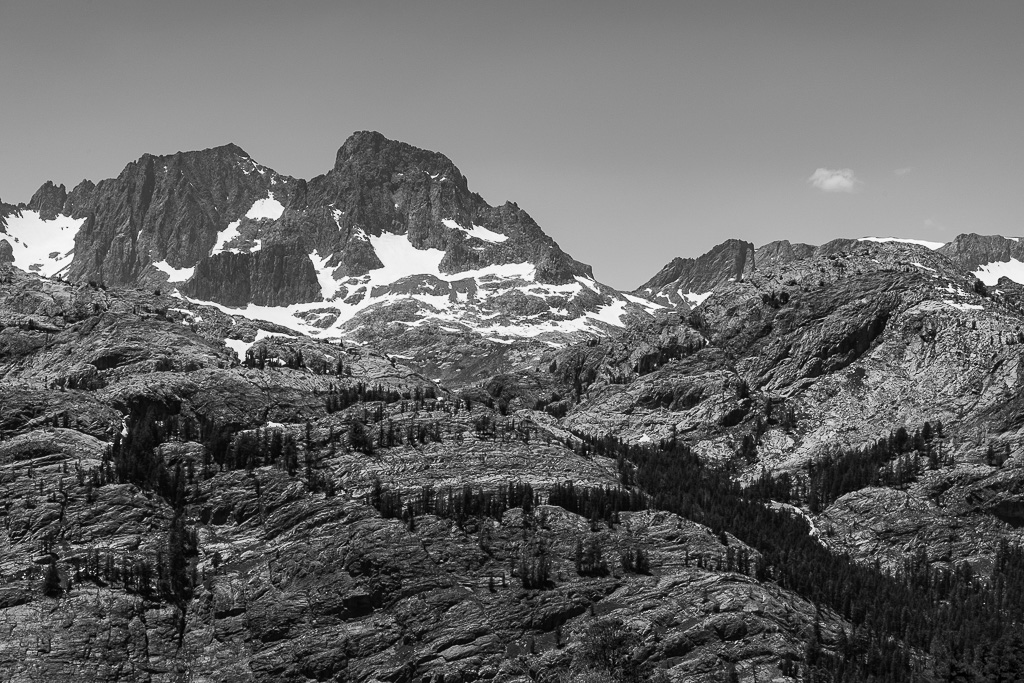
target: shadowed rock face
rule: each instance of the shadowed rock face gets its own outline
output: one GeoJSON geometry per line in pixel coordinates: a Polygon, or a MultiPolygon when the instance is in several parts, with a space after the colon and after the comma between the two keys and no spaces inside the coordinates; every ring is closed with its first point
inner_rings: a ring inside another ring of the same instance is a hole
{"type": "Polygon", "coordinates": [[[809,257],[815,253],[816,247],[807,244],[799,243],[794,244],[786,240],[774,241],[757,248],[754,260],[759,268],[766,268],[809,257]]]}
{"type": "Polygon", "coordinates": [[[202,300],[219,302],[228,306],[244,308],[249,303],[262,306],[285,306],[289,304],[321,300],[321,292],[315,271],[306,253],[292,245],[276,244],[256,252],[248,253],[220,253],[199,263],[193,276],[181,289],[187,295],[202,300]]]}
{"type": "Polygon", "coordinates": [[[995,235],[985,236],[971,233],[959,235],[952,241],[940,248],[939,252],[947,256],[953,261],[967,270],[972,271],[983,265],[994,262],[1005,262],[1011,259],[1024,260],[1024,245],[1019,240],[1007,238],[995,235]]]}
{"type": "MultiPolygon", "coordinates": [[[[216,235],[231,222],[241,219],[254,202],[267,196],[273,179],[281,186],[275,188],[285,202],[295,182],[266,171],[261,174],[243,150],[234,144],[207,150],[163,156],[145,155],[127,166],[117,178],[102,181],[94,187],[83,183],[68,197],[64,211],[87,220],[76,236],[75,255],[69,274],[72,279],[101,281],[113,284],[133,284],[151,262],[166,261],[174,268],[189,267],[208,255],[216,240],[216,235]]],[[[40,190],[44,197],[53,195],[40,190]]]]}
{"type": "Polygon", "coordinates": [[[67,201],[67,194],[64,185],[56,186],[50,181],[47,181],[33,196],[28,204],[28,208],[40,212],[40,216],[45,220],[51,220],[64,211],[65,204],[67,201]]]}

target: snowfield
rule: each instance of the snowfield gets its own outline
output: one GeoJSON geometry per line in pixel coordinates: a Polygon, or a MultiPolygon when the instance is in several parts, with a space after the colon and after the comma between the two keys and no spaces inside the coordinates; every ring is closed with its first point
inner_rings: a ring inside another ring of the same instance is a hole
{"type": "MultiPolygon", "coordinates": [[[[612,296],[610,303],[576,317],[564,308],[554,309],[548,319],[542,320],[537,316],[510,320],[493,311],[485,314],[476,305],[508,292],[518,291],[531,296],[571,298],[588,289],[600,295],[600,286],[590,278],[577,277],[575,282],[563,285],[549,285],[536,282],[536,268],[528,262],[494,265],[458,273],[442,273],[439,266],[446,252],[435,249],[416,249],[405,235],[386,233],[365,236],[383,265],[365,275],[335,280],[332,268],[328,267],[329,255],[321,256],[316,250],[309,254],[321,288],[322,301],[275,307],[249,305],[244,308],[231,308],[210,301],[190,300],[201,304],[213,306],[228,314],[269,321],[322,338],[336,338],[344,335],[342,327],[358,313],[376,305],[412,299],[423,305],[418,320],[401,323],[415,328],[429,321],[445,324],[453,331],[464,325],[497,339],[512,337],[534,337],[550,333],[594,333],[611,326],[623,327],[627,303],[638,304],[652,311],[662,307],[645,300],[612,296]],[[372,296],[373,289],[386,287],[411,276],[430,276],[446,282],[473,279],[477,287],[472,302],[465,292],[458,293],[454,302],[446,295],[388,293],[372,296]],[[337,319],[326,329],[315,326],[300,316],[308,311],[326,309],[337,315],[337,319]],[[345,302],[335,299],[345,287],[345,302]],[[487,322],[497,316],[501,321],[487,322]]],[[[227,344],[244,355],[243,342],[228,339],[227,344]]]]}
{"type": "Polygon", "coordinates": [[[44,276],[51,277],[60,273],[70,265],[73,255],[75,237],[85,220],[59,215],[54,220],[43,220],[36,211],[25,210],[8,216],[6,234],[0,233],[0,239],[9,243],[12,247],[15,266],[23,270],[38,273],[44,276]]]}
{"type": "Polygon", "coordinates": [[[991,286],[996,285],[1001,277],[1006,277],[1015,282],[1020,284],[1024,284],[1024,263],[1012,257],[1009,261],[999,262],[992,262],[981,266],[973,274],[987,286],[991,286]]]}
{"type": "Polygon", "coordinates": [[[183,282],[191,278],[194,273],[194,267],[177,269],[170,266],[166,260],[153,263],[153,266],[165,273],[169,276],[169,282],[183,282]]]}

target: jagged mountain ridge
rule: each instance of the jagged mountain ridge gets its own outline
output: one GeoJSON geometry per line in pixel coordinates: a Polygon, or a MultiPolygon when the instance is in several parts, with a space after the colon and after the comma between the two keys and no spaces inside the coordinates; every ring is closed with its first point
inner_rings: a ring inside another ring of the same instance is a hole
{"type": "Polygon", "coordinates": [[[846,253],[865,243],[903,243],[923,246],[948,256],[953,263],[971,272],[987,285],[995,285],[1004,277],[1008,278],[1007,286],[1024,284],[1024,246],[1018,238],[993,235],[962,234],[946,244],[913,239],[868,237],[862,238],[839,238],[818,246],[781,240],[774,241],[757,248],[750,242],[733,239],[727,240],[697,258],[674,258],[653,277],[634,291],[634,295],[646,298],[665,306],[688,310],[700,305],[717,289],[727,283],[741,281],[753,272],[817,257],[846,253]]]}
{"type": "Polygon", "coordinates": [[[176,289],[184,296],[269,319],[321,337],[349,336],[362,328],[361,314],[402,304],[393,318],[414,327],[434,320],[457,332],[471,331],[495,338],[544,337],[557,340],[625,324],[624,320],[656,309],[644,300],[627,297],[595,281],[590,267],[571,258],[521,209],[511,202],[494,208],[470,190],[465,177],[447,157],[369,132],[355,133],[339,148],[333,169],[308,181],[284,176],[258,163],[236,144],[166,156],[144,155],[115,178],[93,183],[85,180],[71,191],[46,182],[23,209],[9,214],[8,242],[16,265],[46,274],[60,274],[75,281],[176,289]]]}

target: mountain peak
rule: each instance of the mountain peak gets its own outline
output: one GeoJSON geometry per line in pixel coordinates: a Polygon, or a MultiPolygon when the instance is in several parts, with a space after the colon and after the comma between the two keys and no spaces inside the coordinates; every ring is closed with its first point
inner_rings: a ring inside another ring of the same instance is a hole
{"type": "Polygon", "coordinates": [[[443,174],[464,187],[465,180],[460,171],[448,157],[440,153],[416,147],[407,143],[390,139],[375,131],[360,131],[351,135],[338,151],[334,168],[335,172],[354,171],[362,175],[372,174],[375,169],[378,174],[389,176],[394,173],[415,170],[427,172],[432,175],[443,174]]]}
{"type": "Polygon", "coordinates": [[[755,250],[752,243],[737,239],[728,239],[697,258],[674,258],[653,277],[637,289],[636,293],[660,302],[677,303],[680,296],[685,296],[684,292],[699,295],[710,291],[717,285],[727,280],[741,280],[743,276],[754,269],[755,250]]]}
{"type": "Polygon", "coordinates": [[[49,219],[53,218],[62,211],[67,197],[66,189],[64,185],[56,185],[51,181],[46,181],[32,197],[28,204],[28,208],[39,212],[44,218],[49,219]]]}

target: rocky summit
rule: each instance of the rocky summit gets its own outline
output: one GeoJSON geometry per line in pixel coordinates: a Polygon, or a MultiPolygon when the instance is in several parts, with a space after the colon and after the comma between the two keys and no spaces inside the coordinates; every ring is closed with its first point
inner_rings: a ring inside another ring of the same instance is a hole
{"type": "Polygon", "coordinates": [[[600,284],[514,204],[489,207],[448,158],[368,132],[345,141],[330,172],[307,181],[279,175],[234,146],[137,160],[116,178],[67,189],[47,182],[27,203],[0,206],[0,681],[657,681],[661,682],[1024,681],[1024,368],[1024,249],[1014,237],[963,235],[946,244],[882,237],[848,238],[817,245],[729,240],[702,256],[676,258],[629,295],[600,284]]]}
{"type": "Polygon", "coordinates": [[[26,270],[112,286],[134,286],[178,292],[181,297],[272,320],[319,338],[359,337],[362,329],[384,319],[393,322],[392,337],[426,324],[440,333],[472,331],[478,338],[532,338],[558,341],[621,326],[658,308],[647,301],[620,293],[595,281],[590,267],[571,258],[521,209],[511,202],[494,208],[469,189],[467,180],[449,158],[366,131],[352,135],[339,149],[333,169],[309,181],[287,177],[259,164],[236,145],[164,156],[145,155],[126,166],[117,178],[79,184],[71,191],[48,182],[23,206],[5,208],[7,247],[0,257],[26,270]]]}

